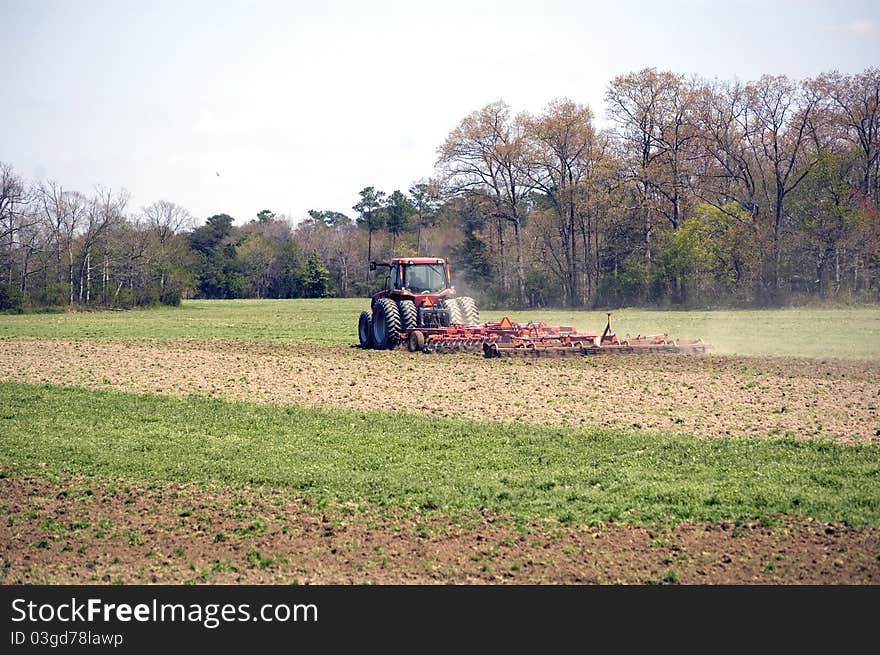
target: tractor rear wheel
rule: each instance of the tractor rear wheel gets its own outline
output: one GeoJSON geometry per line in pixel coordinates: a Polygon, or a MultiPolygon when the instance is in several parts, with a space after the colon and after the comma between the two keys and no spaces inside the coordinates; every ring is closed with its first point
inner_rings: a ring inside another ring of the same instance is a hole
{"type": "Polygon", "coordinates": [[[462,315],[461,308],[455,298],[443,298],[443,307],[449,311],[449,325],[464,324],[464,318],[462,315]]]}
{"type": "Polygon", "coordinates": [[[368,349],[372,347],[372,313],[369,311],[362,311],[359,318],[358,325],[358,332],[360,347],[364,349],[368,349]]]}
{"type": "Polygon", "coordinates": [[[410,300],[397,300],[397,305],[401,320],[401,327],[404,332],[408,331],[417,327],[418,315],[416,307],[414,302],[410,300]]]}
{"type": "Polygon", "coordinates": [[[465,297],[463,296],[456,299],[461,309],[463,319],[466,324],[471,325],[475,325],[479,323],[479,313],[475,301],[470,297],[465,297]]]}
{"type": "Polygon", "coordinates": [[[373,310],[372,327],[373,346],[377,349],[392,349],[398,346],[400,342],[401,320],[397,304],[389,298],[382,298],[374,304],[373,310]]]}

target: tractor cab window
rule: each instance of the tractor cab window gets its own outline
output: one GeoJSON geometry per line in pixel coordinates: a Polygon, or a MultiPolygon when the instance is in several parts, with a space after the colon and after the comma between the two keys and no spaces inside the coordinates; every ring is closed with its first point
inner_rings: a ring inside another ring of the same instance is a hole
{"type": "Polygon", "coordinates": [[[388,285],[388,289],[392,291],[396,289],[402,288],[402,284],[398,274],[398,266],[394,265],[390,266],[390,271],[388,285]]]}
{"type": "Polygon", "coordinates": [[[404,286],[414,293],[437,293],[447,288],[445,270],[444,264],[412,264],[404,267],[404,286]]]}

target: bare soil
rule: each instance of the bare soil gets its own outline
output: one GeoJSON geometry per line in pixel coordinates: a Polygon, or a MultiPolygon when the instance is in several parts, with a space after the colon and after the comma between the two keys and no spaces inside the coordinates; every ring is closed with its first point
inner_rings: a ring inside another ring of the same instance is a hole
{"type": "Polygon", "coordinates": [[[195,485],[165,483],[139,486],[123,481],[77,477],[63,480],[0,478],[0,559],[0,584],[179,583],[428,584],[682,583],[687,584],[880,584],[880,527],[854,528],[783,516],[772,524],[688,523],[662,530],[626,525],[583,528],[538,522],[517,526],[501,517],[478,514],[453,520],[437,515],[375,514],[356,507],[317,508],[285,492],[254,489],[218,490],[195,485]]]}
{"type": "Polygon", "coordinates": [[[368,351],[346,347],[237,341],[147,340],[131,341],[0,339],[0,379],[37,383],[47,382],[91,388],[182,395],[194,393],[252,402],[405,411],[441,416],[496,421],[651,430],[718,437],[741,436],[783,436],[826,439],[845,444],[878,442],[880,436],[880,361],[862,360],[718,356],[679,356],[657,355],[521,360],[487,360],[478,355],[437,355],[368,351]]]}

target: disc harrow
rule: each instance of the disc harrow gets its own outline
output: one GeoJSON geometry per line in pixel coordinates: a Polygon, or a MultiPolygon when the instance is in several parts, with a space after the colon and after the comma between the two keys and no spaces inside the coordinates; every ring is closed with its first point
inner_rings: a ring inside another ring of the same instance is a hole
{"type": "Polygon", "coordinates": [[[502,321],[477,325],[461,325],[425,330],[423,352],[428,353],[453,353],[482,352],[486,358],[509,357],[552,357],[572,355],[589,356],[600,355],[655,354],[703,354],[713,349],[713,346],[698,339],[673,339],[664,334],[619,338],[611,330],[611,313],[602,334],[581,332],[573,326],[551,326],[543,322],[515,323],[505,317],[502,321]]]}

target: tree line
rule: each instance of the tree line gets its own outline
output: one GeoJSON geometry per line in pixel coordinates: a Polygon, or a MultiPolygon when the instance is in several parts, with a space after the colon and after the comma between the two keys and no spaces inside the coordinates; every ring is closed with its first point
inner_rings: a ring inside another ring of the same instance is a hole
{"type": "Polygon", "coordinates": [[[185,208],[162,199],[136,212],[127,211],[128,194],[99,188],[91,195],[66,190],[54,181],[27,186],[8,164],[0,163],[0,310],[15,311],[31,308],[66,306],[127,308],[157,304],[178,305],[182,298],[297,297],[323,297],[331,294],[330,272],[317,251],[303,252],[290,222],[266,210],[245,225],[235,227],[233,218],[225,213],[208,217],[202,226],[195,227],[196,221],[185,208]]]}
{"type": "Polygon", "coordinates": [[[200,226],[184,208],[164,200],[131,212],[127,194],[98,188],[89,196],[49,181],[26,182],[7,164],[0,164],[0,308],[70,305],[126,307],[156,303],[177,304],[181,298],[365,296],[382,283],[367,271],[369,260],[420,254],[450,257],[459,285],[488,305],[581,307],[631,304],[718,305],[777,305],[814,297],[877,300],[880,282],[880,68],[870,68],[857,74],[830,73],[799,81],[783,76],[765,76],[749,82],[708,80],[648,69],[616,77],[605,92],[608,127],[600,130],[590,107],[567,99],[552,100],[541,113],[514,113],[503,100],[467,114],[439,147],[435,176],[387,194],[370,185],[354,195],[353,216],[336,211],[312,210],[298,220],[266,210],[240,226],[228,214],[211,215],[200,226]]]}

